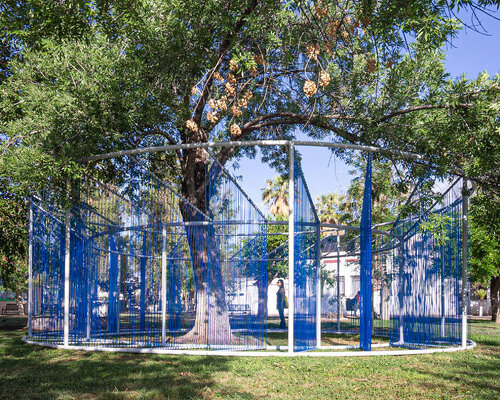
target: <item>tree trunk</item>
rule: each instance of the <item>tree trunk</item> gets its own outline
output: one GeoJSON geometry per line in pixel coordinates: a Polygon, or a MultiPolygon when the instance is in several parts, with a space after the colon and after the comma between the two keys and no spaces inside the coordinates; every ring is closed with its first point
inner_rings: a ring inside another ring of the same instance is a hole
{"type": "MultiPolygon", "coordinates": [[[[223,277],[219,244],[215,236],[215,228],[200,212],[186,204],[181,204],[181,212],[184,223],[191,223],[185,227],[194,271],[196,297],[195,320],[193,328],[181,339],[185,343],[219,345],[238,344],[241,340],[232,334],[230,325],[224,281],[223,277]]],[[[204,154],[202,149],[194,149],[186,153],[186,163],[182,188],[183,196],[200,210],[204,211],[208,209],[210,188],[205,188],[206,176],[206,163],[204,154]]],[[[215,170],[211,175],[217,174],[215,170]]],[[[215,180],[212,175],[211,181],[215,180]]]]}
{"type": "Polygon", "coordinates": [[[267,283],[263,280],[259,280],[257,285],[258,289],[258,305],[257,320],[260,321],[265,321],[267,318],[267,303],[268,291],[268,287],[267,283]]]}
{"type": "Polygon", "coordinates": [[[491,299],[491,305],[492,321],[500,324],[500,276],[496,276],[491,279],[490,287],[491,299]]]}
{"type": "Polygon", "coordinates": [[[258,307],[257,320],[266,322],[268,315],[268,293],[269,287],[273,279],[277,277],[277,275],[272,276],[266,272],[267,278],[265,279],[257,279],[258,295],[258,307]]]}
{"type": "MultiPolygon", "coordinates": [[[[239,341],[231,332],[224,281],[221,267],[219,246],[215,237],[214,227],[210,225],[195,225],[186,227],[191,258],[193,264],[196,294],[195,322],[193,327],[183,338],[183,342],[188,343],[218,345],[235,343],[239,341]]],[[[193,220],[193,212],[185,209],[183,213],[184,222],[205,222],[193,220]]]]}
{"type": "Polygon", "coordinates": [[[16,293],[16,302],[18,310],[18,315],[24,316],[25,315],[24,308],[23,300],[24,300],[20,294],[18,293],[16,293]]]}

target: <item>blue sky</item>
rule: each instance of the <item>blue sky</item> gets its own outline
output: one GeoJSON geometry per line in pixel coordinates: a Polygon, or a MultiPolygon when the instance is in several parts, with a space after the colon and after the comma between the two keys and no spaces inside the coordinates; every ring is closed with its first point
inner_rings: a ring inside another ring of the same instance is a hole
{"type": "MultiPolygon", "coordinates": [[[[486,16],[481,16],[481,22],[487,33],[481,34],[465,27],[446,49],[446,68],[451,77],[457,77],[465,73],[467,78],[472,79],[476,78],[485,69],[491,76],[500,72],[500,21],[486,16]]],[[[345,192],[352,177],[348,172],[350,168],[340,160],[333,157],[327,149],[307,147],[298,148],[303,157],[302,166],[304,174],[312,196],[315,197],[325,193],[334,192],[345,192]]],[[[264,212],[268,214],[268,209],[262,204],[261,195],[261,189],[264,188],[266,179],[272,179],[276,174],[273,170],[260,162],[258,155],[255,160],[243,160],[239,161],[240,167],[233,173],[241,178],[241,186],[264,212]]],[[[471,25],[470,14],[459,15],[465,23],[471,25]]],[[[500,18],[500,11],[493,14],[500,18]]]]}
{"type": "MultiPolygon", "coordinates": [[[[488,34],[481,34],[465,28],[460,32],[459,36],[452,41],[452,46],[446,47],[446,67],[451,76],[459,76],[464,72],[469,79],[477,78],[478,74],[485,70],[492,76],[500,72],[500,21],[494,19],[487,16],[478,15],[481,17],[481,22],[487,33],[488,34]]],[[[463,18],[464,23],[471,25],[470,14],[463,18]]],[[[500,19],[500,11],[492,14],[500,19]]]]}

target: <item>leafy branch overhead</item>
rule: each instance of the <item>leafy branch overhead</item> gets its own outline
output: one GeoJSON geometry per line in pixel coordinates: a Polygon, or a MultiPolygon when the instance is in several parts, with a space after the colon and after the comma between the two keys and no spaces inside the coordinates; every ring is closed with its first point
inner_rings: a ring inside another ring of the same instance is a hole
{"type": "MultiPolygon", "coordinates": [[[[454,2],[450,9],[445,2],[414,1],[403,5],[398,1],[328,1],[185,1],[139,0],[131,2],[78,1],[74,4],[7,1],[2,7],[3,40],[1,97],[2,169],[12,171],[15,162],[26,177],[40,166],[32,160],[39,158],[52,175],[70,161],[77,170],[80,160],[98,153],[163,144],[293,137],[297,126],[314,138],[327,138],[332,141],[371,144],[419,153],[426,157],[427,164],[410,166],[418,176],[430,169],[441,176],[451,169],[476,180],[490,191],[499,192],[498,153],[499,78],[484,74],[473,81],[450,81],[444,71],[442,46],[461,26],[453,16],[454,7],[488,7],[495,2],[454,2]]],[[[175,152],[175,158],[153,160],[180,169],[186,194],[194,203],[202,188],[193,182],[200,179],[200,154],[188,150],[175,152]]],[[[231,158],[254,153],[253,149],[224,148],[216,155],[223,165],[231,158]]],[[[282,167],[285,156],[276,149],[264,149],[264,156],[274,167],[282,167]]],[[[115,173],[112,163],[104,163],[102,171],[115,173]]]]}
{"type": "MultiPolygon", "coordinates": [[[[84,171],[104,179],[118,179],[126,173],[118,160],[87,164],[81,161],[98,154],[141,147],[214,141],[293,138],[299,130],[313,139],[374,145],[423,155],[420,162],[410,162],[400,157],[380,160],[416,180],[424,176],[431,184],[436,177],[447,177],[451,172],[475,180],[486,199],[498,199],[500,188],[499,148],[500,77],[483,73],[476,80],[450,79],[445,71],[443,46],[459,31],[461,23],[454,14],[464,8],[488,18],[488,7],[499,8],[496,0],[427,1],[373,0],[348,1],[200,0],[77,0],[73,1],[7,0],[0,2],[0,192],[10,195],[0,204],[3,220],[10,222],[1,235],[17,234],[14,226],[23,210],[23,196],[46,185],[66,195],[84,171]]],[[[202,149],[188,149],[142,156],[142,161],[160,177],[176,182],[183,197],[201,210],[207,209],[207,155],[202,149]]],[[[23,284],[23,269],[17,262],[23,252],[20,235],[12,258],[3,258],[0,267],[4,282],[18,272],[17,291],[23,284]]],[[[262,148],[262,159],[282,174],[286,172],[287,154],[279,147],[262,148]]],[[[222,165],[243,156],[255,156],[256,148],[224,148],[214,154],[222,165]]],[[[488,266],[485,276],[495,271],[496,240],[485,242],[483,233],[476,235],[488,266]]],[[[395,210],[399,199],[382,184],[377,201],[395,210]]],[[[280,214],[287,209],[282,200],[269,198],[280,214]]],[[[218,256],[200,251],[191,257],[201,259],[218,256]]],[[[391,214],[381,206],[379,218],[386,221],[391,214]]],[[[187,211],[182,216],[185,223],[193,220],[187,211]]],[[[284,236],[277,230],[276,249],[284,236]]],[[[282,266],[275,264],[274,275],[282,273],[282,266]]],[[[351,154],[338,151],[338,155],[351,159],[351,154]]],[[[224,288],[219,287],[218,295],[224,299],[224,288]]],[[[200,294],[204,282],[196,281],[200,294]]],[[[199,270],[193,276],[204,276],[199,270]]]]}

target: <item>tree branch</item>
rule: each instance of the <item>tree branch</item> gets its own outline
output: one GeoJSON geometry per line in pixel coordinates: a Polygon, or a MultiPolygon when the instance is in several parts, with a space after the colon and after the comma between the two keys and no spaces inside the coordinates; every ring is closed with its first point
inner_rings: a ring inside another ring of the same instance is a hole
{"type": "Polygon", "coordinates": [[[378,120],[377,123],[383,122],[397,116],[423,110],[442,109],[462,107],[460,108],[468,108],[472,107],[472,103],[461,103],[454,106],[444,104],[436,105],[424,105],[412,107],[407,108],[391,112],[378,120]]]}
{"type": "MultiPolygon", "coordinates": [[[[165,138],[169,141],[169,143],[173,145],[178,144],[174,139],[169,133],[164,131],[157,127],[150,127],[146,128],[149,129],[155,133],[153,134],[159,135],[165,138]]],[[[182,165],[184,158],[182,153],[179,149],[175,149],[176,153],[181,164],[182,165]]]]}
{"type": "Polygon", "coordinates": [[[360,138],[346,130],[337,127],[327,122],[328,119],[340,119],[355,120],[354,118],[337,114],[326,115],[322,116],[318,115],[307,115],[288,112],[284,112],[282,113],[272,113],[254,119],[243,126],[241,131],[259,129],[263,127],[282,124],[286,125],[295,124],[303,124],[312,125],[324,129],[330,130],[345,139],[353,143],[359,143],[360,138]]]}
{"type": "Polygon", "coordinates": [[[194,111],[193,119],[199,127],[201,125],[201,120],[204,108],[209,98],[210,93],[214,77],[214,73],[219,68],[222,58],[229,49],[234,38],[244,25],[247,17],[251,14],[258,5],[259,1],[255,0],[243,11],[240,19],[238,21],[234,26],[234,31],[226,36],[226,37],[222,42],[219,48],[218,56],[216,65],[209,71],[208,76],[200,97],[194,111]]]}
{"type": "MultiPolygon", "coordinates": [[[[353,143],[359,143],[361,138],[345,130],[330,124],[324,120],[325,117],[305,115],[288,112],[284,112],[282,113],[273,113],[264,115],[256,118],[243,125],[240,135],[234,136],[230,139],[237,141],[245,140],[251,132],[269,126],[289,125],[300,124],[306,124],[311,125],[334,132],[341,137],[353,143]]],[[[217,159],[223,166],[230,159],[236,149],[235,147],[224,147],[218,152],[217,159]]],[[[325,118],[333,118],[337,117],[342,118],[342,116],[329,115],[325,118]]]]}

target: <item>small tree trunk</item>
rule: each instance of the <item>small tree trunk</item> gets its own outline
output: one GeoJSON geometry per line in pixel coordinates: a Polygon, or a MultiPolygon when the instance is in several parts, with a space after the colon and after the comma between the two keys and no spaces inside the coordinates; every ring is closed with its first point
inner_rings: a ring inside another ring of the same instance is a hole
{"type": "Polygon", "coordinates": [[[258,304],[257,321],[266,321],[267,317],[268,309],[267,311],[268,303],[267,304],[268,296],[268,284],[267,280],[261,279],[257,280],[258,294],[258,304]]]}
{"type": "Polygon", "coordinates": [[[479,317],[482,317],[483,316],[484,300],[485,299],[480,299],[479,313],[479,317]]]}
{"type": "Polygon", "coordinates": [[[387,320],[391,319],[390,318],[390,306],[388,301],[384,300],[385,299],[389,299],[390,294],[389,291],[389,287],[385,284],[383,285],[382,296],[383,307],[382,310],[382,319],[387,320]]]}
{"type": "Polygon", "coordinates": [[[24,300],[22,296],[18,293],[16,293],[16,302],[18,310],[18,315],[24,316],[25,315],[24,306],[24,300]]]}
{"type": "Polygon", "coordinates": [[[490,287],[491,297],[491,303],[492,321],[500,324],[500,276],[496,276],[491,279],[490,287]]]}

